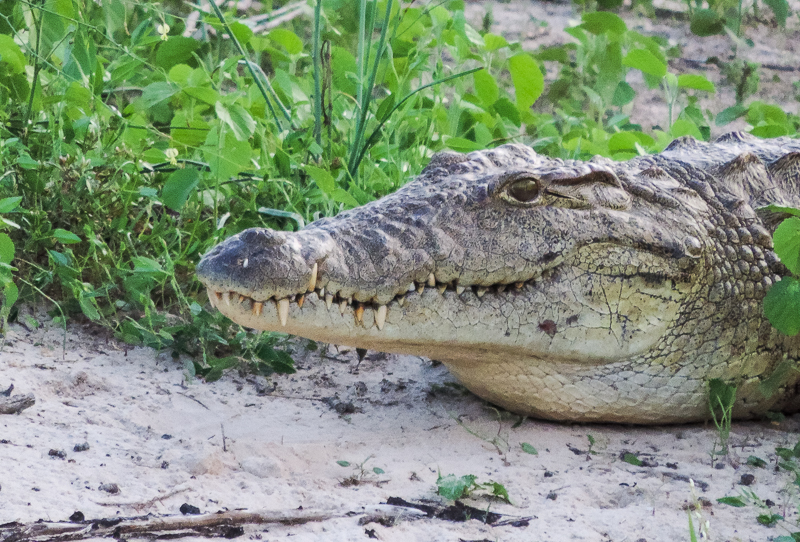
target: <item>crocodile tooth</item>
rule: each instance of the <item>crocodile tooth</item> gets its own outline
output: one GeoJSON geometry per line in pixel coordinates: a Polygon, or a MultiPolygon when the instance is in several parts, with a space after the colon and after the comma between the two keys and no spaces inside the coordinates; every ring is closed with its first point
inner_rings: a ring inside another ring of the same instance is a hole
{"type": "Polygon", "coordinates": [[[364,305],[360,304],[358,304],[354,312],[355,318],[356,323],[363,323],[364,305]]]}
{"type": "Polygon", "coordinates": [[[222,299],[225,303],[226,305],[230,306],[230,292],[226,292],[228,291],[222,293],[222,299]]]}
{"type": "Polygon", "coordinates": [[[243,298],[240,294],[233,292],[230,297],[230,300],[235,304],[236,304],[240,303],[243,299],[243,298]]]}
{"type": "Polygon", "coordinates": [[[324,287],[319,290],[318,296],[320,299],[324,298],[326,294],[325,293],[325,289],[324,287]]]}
{"type": "Polygon", "coordinates": [[[487,292],[487,288],[483,287],[478,287],[475,292],[478,298],[481,298],[487,292]]]}
{"type": "Polygon", "coordinates": [[[300,294],[297,299],[297,303],[299,308],[302,308],[303,304],[304,304],[305,296],[304,294],[300,294]]]}
{"type": "Polygon", "coordinates": [[[282,326],[285,326],[288,320],[288,317],[290,302],[288,298],[282,298],[276,302],[278,314],[280,321],[282,326]]]}
{"type": "Polygon", "coordinates": [[[323,297],[325,297],[325,301],[327,309],[330,310],[333,300],[334,296],[332,294],[328,293],[323,297]]]}
{"type": "Polygon", "coordinates": [[[387,313],[387,305],[380,305],[374,313],[375,323],[379,330],[382,330],[385,324],[387,313]]]}
{"type": "Polygon", "coordinates": [[[516,282],[515,284],[515,288],[518,289],[522,289],[524,285],[524,282],[516,282]]]}
{"type": "Polygon", "coordinates": [[[249,264],[249,258],[245,258],[242,265],[243,268],[247,268],[249,264]]]}
{"type": "Polygon", "coordinates": [[[465,291],[465,287],[460,285],[457,285],[456,288],[456,293],[459,295],[465,291]]]}
{"type": "Polygon", "coordinates": [[[262,312],[263,306],[263,302],[254,302],[252,308],[252,313],[257,316],[260,316],[262,312]]]}
{"type": "Polygon", "coordinates": [[[315,262],[312,268],[311,275],[307,290],[312,292],[316,287],[317,278],[318,272],[318,264],[315,262]]]}
{"type": "Polygon", "coordinates": [[[339,304],[340,314],[343,315],[348,305],[348,303],[346,300],[342,300],[339,304]]]}
{"type": "Polygon", "coordinates": [[[445,291],[447,287],[447,284],[441,284],[437,289],[440,294],[444,294],[445,291]]]}
{"type": "Polygon", "coordinates": [[[501,293],[505,291],[506,287],[505,283],[500,285],[499,284],[496,288],[497,293],[501,293]]]}
{"type": "Polygon", "coordinates": [[[416,289],[417,293],[421,295],[424,291],[425,287],[425,283],[418,283],[417,287],[416,289]]]}
{"type": "Polygon", "coordinates": [[[399,295],[396,299],[397,302],[400,307],[403,307],[406,299],[404,295],[400,296],[399,295]]]}
{"type": "Polygon", "coordinates": [[[417,288],[415,283],[413,281],[406,289],[408,293],[414,292],[416,289],[417,288]]]}
{"type": "Polygon", "coordinates": [[[435,287],[436,285],[436,281],[435,277],[433,273],[430,273],[427,280],[427,285],[431,287],[435,287]]]}
{"type": "Polygon", "coordinates": [[[207,288],[207,295],[209,303],[210,304],[212,308],[216,308],[216,304],[217,298],[216,293],[214,292],[209,288],[207,288]]]}

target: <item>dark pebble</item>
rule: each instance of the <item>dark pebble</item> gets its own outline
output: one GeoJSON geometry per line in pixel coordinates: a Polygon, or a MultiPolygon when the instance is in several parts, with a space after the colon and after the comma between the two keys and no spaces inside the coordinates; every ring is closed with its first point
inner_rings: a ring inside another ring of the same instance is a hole
{"type": "Polygon", "coordinates": [[[85,518],[84,514],[80,511],[76,511],[69,517],[69,521],[75,523],[79,523],[84,522],[85,518]]]}
{"type": "Polygon", "coordinates": [[[195,506],[191,505],[185,502],[180,508],[180,512],[184,515],[198,515],[202,513],[199,508],[195,506]]]}

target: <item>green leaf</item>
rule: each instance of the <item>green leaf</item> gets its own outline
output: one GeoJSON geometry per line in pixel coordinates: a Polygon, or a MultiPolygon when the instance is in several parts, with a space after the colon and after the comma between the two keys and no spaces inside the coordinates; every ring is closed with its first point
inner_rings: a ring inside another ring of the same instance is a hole
{"type": "Polygon", "coordinates": [[[382,469],[378,467],[375,467],[372,469],[375,474],[380,475],[385,473],[386,472],[382,469]]]}
{"type": "Polygon", "coordinates": [[[792,277],[784,277],[771,287],[764,299],[764,313],[774,327],[786,335],[793,336],[800,332],[800,313],[797,309],[800,304],[800,281],[792,277]]]}
{"type": "Polygon", "coordinates": [[[527,111],[540,96],[544,88],[544,79],[537,63],[528,53],[522,53],[509,58],[508,63],[515,91],[517,107],[521,111],[527,111]]]}
{"type": "Polygon", "coordinates": [[[473,141],[459,137],[450,137],[445,140],[445,145],[449,148],[458,152],[462,152],[466,153],[482,149],[483,146],[473,141]]]}
{"type": "Polygon", "coordinates": [[[232,129],[233,133],[237,140],[242,141],[248,140],[253,134],[255,130],[255,122],[250,113],[241,106],[237,104],[233,104],[227,105],[220,101],[215,103],[215,110],[219,118],[232,129]]]}
{"type": "Polygon", "coordinates": [[[192,53],[200,46],[200,42],[192,38],[180,36],[170,36],[168,40],[160,43],[156,56],[156,65],[166,70],[170,69],[175,65],[184,63],[192,57],[192,53]]]}
{"type": "Polygon", "coordinates": [[[488,107],[498,100],[499,96],[499,88],[495,78],[485,69],[473,73],[473,78],[476,92],[484,107],[488,107]]]}
{"type": "Polygon", "coordinates": [[[375,116],[376,120],[380,122],[384,122],[389,116],[392,112],[395,105],[396,98],[394,94],[391,94],[382,101],[376,112],[375,116]]]}
{"type": "Polygon", "coordinates": [[[5,233],[0,232],[0,263],[10,264],[14,257],[15,247],[10,237],[5,233]]]}
{"type": "Polygon", "coordinates": [[[300,54],[303,49],[303,42],[296,34],[289,30],[282,28],[276,28],[269,33],[268,36],[271,40],[280,45],[286,50],[286,52],[292,55],[300,54]]]}
{"type": "Polygon", "coordinates": [[[231,32],[236,39],[243,46],[248,44],[251,40],[254,34],[252,30],[246,25],[238,21],[235,21],[229,24],[229,28],[231,32]]]}
{"type": "Polygon", "coordinates": [[[521,127],[521,116],[520,112],[512,102],[506,97],[500,98],[492,105],[497,114],[498,114],[503,118],[511,122],[517,127],[521,127]]]}
{"type": "Polygon", "coordinates": [[[163,274],[165,273],[161,265],[156,261],[151,258],[143,256],[136,256],[131,259],[134,266],[134,272],[138,273],[153,274],[163,274]]]}
{"type": "Polygon", "coordinates": [[[735,105],[725,109],[718,114],[715,119],[716,125],[721,127],[737,119],[746,114],[748,110],[747,107],[740,105],[735,105]]]}
{"type": "Polygon", "coordinates": [[[82,291],[78,298],[79,304],[84,315],[93,321],[97,321],[101,319],[101,316],[97,309],[96,304],[93,297],[87,296],[82,291]]]}
{"type": "Polygon", "coordinates": [[[646,49],[633,49],[625,56],[622,61],[624,65],[642,71],[642,72],[659,78],[665,76],[667,72],[667,65],[653,54],[653,53],[646,49]]]}
{"type": "Polygon", "coordinates": [[[524,452],[533,455],[538,455],[538,451],[530,444],[526,442],[524,442],[520,444],[521,447],[524,452]]]}
{"type": "Polygon", "coordinates": [[[625,453],[622,458],[623,461],[635,466],[642,466],[643,462],[634,454],[630,453],[625,453]]]}
{"type": "Polygon", "coordinates": [[[334,200],[334,201],[345,204],[347,207],[354,208],[359,206],[360,204],[351,194],[342,188],[337,188],[332,192],[331,196],[334,200]]]}
{"type": "Polygon", "coordinates": [[[725,22],[716,12],[710,9],[696,9],[693,14],[690,23],[690,31],[697,36],[703,37],[721,34],[724,32],[725,22]]]}
{"type": "Polygon", "coordinates": [[[677,80],[679,88],[688,88],[705,91],[713,93],[715,92],[715,85],[704,76],[695,74],[683,74],[678,76],[677,80]]]}
{"type": "Polygon", "coordinates": [[[3,284],[2,292],[2,296],[0,296],[1,306],[10,308],[13,304],[17,301],[19,293],[18,288],[14,282],[9,281],[3,284]]]}
{"type": "Polygon", "coordinates": [[[350,465],[349,461],[339,460],[335,462],[342,467],[349,467],[350,465]]]}
{"type": "Polygon", "coordinates": [[[614,93],[612,100],[612,105],[619,107],[623,106],[631,102],[635,98],[636,94],[635,90],[625,81],[619,81],[614,93]]]}
{"type": "Polygon", "coordinates": [[[19,46],[16,44],[11,36],[4,34],[0,34],[0,62],[8,66],[8,71],[12,74],[19,74],[23,73],[26,63],[26,59],[19,46]]]}
{"type": "Polygon", "coordinates": [[[584,28],[589,32],[596,35],[604,33],[608,33],[614,36],[620,36],[627,31],[627,27],[624,21],[616,14],[605,11],[592,12],[584,13],[582,17],[582,23],[578,28],[584,28]]]}
{"type": "Polygon", "coordinates": [[[166,100],[173,96],[178,91],[178,87],[168,82],[155,82],[146,86],[143,90],[141,100],[145,108],[149,108],[166,100]]]}
{"type": "Polygon", "coordinates": [[[7,213],[11,212],[17,208],[22,199],[21,195],[14,197],[8,197],[0,200],[0,213],[7,213]]]}
{"type": "Polygon", "coordinates": [[[782,515],[776,514],[762,514],[757,517],[757,522],[762,525],[770,527],[774,526],[779,521],[784,519],[782,515]]]}
{"type": "Polygon", "coordinates": [[[161,195],[161,199],[164,204],[171,209],[176,212],[180,211],[191,193],[197,186],[199,182],[199,173],[197,169],[191,168],[175,170],[169,177],[165,183],[161,195]]]}
{"type": "Polygon", "coordinates": [[[789,6],[787,0],[764,0],[765,4],[769,6],[772,10],[777,22],[778,22],[779,26],[784,27],[786,26],[786,21],[788,17],[789,13],[789,6]]]}
{"type": "Polygon", "coordinates": [[[750,455],[747,459],[746,464],[752,466],[760,468],[765,468],[768,462],[756,456],[750,455]]]}
{"type": "Polygon", "coordinates": [[[324,169],[309,165],[305,167],[306,173],[313,179],[321,190],[329,196],[331,196],[336,189],[336,184],[334,179],[330,172],[324,169]]]}
{"type": "Polygon", "coordinates": [[[75,234],[66,230],[58,228],[52,232],[52,236],[56,238],[55,239],[63,244],[73,244],[81,242],[81,238],[75,234]]]}
{"type": "Polygon", "coordinates": [[[492,495],[501,499],[510,504],[510,498],[505,486],[497,482],[490,482],[491,490],[492,495]]]}
{"type": "Polygon", "coordinates": [[[737,497],[724,497],[719,499],[718,497],[717,502],[731,506],[736,507],[745,507],[746,505],[741,498],[737,497]]]}
{"type": "Polygon", "coordinates": [[[800,218],[795,217],[791,217],[784,220],[776,229],[773,235],[775,253],[780,259],[783,264],[795,275],[800,275],[800,218]]]}
{"type": "Polygon", "coordinates": [[[445,477],[440,477],[437,481],[437,493],[443,497],[450,500],[456,500],[462,498],[474,484],[477,477],[474,475],[466,475],[459,478],[452,474],[445,477]]]}
{"type": "Polygon", "coordinates": [[[508,46],[508,43],[504,37],[494,34],[490,33],[486,33],[483,37],[484,42],[484,46],[487,51],[494,51],[508,46]]]}

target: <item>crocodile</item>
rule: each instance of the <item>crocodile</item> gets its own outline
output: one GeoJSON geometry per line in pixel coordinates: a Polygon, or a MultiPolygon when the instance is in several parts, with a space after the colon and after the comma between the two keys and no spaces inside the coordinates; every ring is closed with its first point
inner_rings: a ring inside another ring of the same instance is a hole
{"type": "Polygon", "coordinates": [[[769,288],[789,272],[774,253],[772,235],[783,214],[771,206],[800,206],[800,141],[785,137],[763,140],[735,131],[708,143],[686,136],[676,139],[659,154],[636,156],[623,163],[599,157],[584,161],[548,158],[519,143],[463,154],[446,151],[434,154],[420,176],[391,195],[289,233],[254,227],[231,237],[204,254],[195,271],[206,288],[210,304],[237,323],[253,329],[281,331],[328,343],[423,356],[441,361],[473,393],[508,410],[541,419],[645,424],[693,422],[709,418],[708,381],[719,378],[738,387],[733,416],[748,419],[772,410],[798,411],[800,340],[777,332],[763,314],[762,301],[769,288]]]}

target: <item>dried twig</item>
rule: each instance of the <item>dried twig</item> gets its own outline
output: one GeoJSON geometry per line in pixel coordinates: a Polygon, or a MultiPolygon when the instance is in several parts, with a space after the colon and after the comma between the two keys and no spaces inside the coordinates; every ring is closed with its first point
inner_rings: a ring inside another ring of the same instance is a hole
{"type": "Polygon", "coordinates": [[[180,538],[180,531],[187,531],[185,536],[192,536],[198,533],[228,536],[243,526],[276,523],[287,525],[295,525],[357,515],[395,519],[399,516],[417,516],[425,513],[394,506],[374,506],[364,508],[358,512],[350,512],[346,509],[326,510],[296,510],[230,511],[194,516],[151,516],[90,520],[78,523],[62,522],[39,522],[24,524],[13,523],[0,526],[0,542],[61,542],[100,538],[126,538],[130,535],[151,537],[170,532],[169,538],[180,538]]]}

